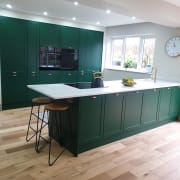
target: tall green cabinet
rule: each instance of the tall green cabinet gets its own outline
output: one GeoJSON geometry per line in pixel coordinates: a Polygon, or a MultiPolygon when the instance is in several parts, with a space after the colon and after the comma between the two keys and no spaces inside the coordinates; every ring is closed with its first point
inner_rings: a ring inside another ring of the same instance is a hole
{"type": "Polygon", "coordinates": [[[93,73],[93,72],[102,70],[101,69],[102,58],[103,40],[103,32],[94,31],[90,30],[80,30],[80,34],[79,51],[80,51],[79,58],[79,62],[78,81],[84,82],[87,81],[92,81],[93,73]]]}
{"type": "Polygon", "coordinates": [[[0,19],[1,23],[1,27],[0,31],[1,35],[1,57],[2,85],[2,98],[3,108],[10,107],[15,107],[21,104],[22,106],[26,104],[27,98],[27,90],[26,86],[28,77],[27,76],[27,69],[26,71],[27,63],[27,21],[23,20],[1,17],[0,19]]]}

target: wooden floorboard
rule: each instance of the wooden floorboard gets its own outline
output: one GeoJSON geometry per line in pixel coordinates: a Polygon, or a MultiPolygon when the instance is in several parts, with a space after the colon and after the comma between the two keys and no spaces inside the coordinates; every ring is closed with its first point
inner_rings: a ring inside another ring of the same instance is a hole
{"type": "MultiPolygon", "coordinates": [[[[180,122],[173,122],[168,124],[118,141],[80,154],[78,157],[74,157],[70,152],[66,151],[53,167],[49,167],[47,163],[48,155],[48,148],[45,144],[41,152],[37,154],[34,149],[34,139],[27,143],[25,139],[30,110],[30,108],[20,108],[22,109],[17,109],[2,111],[0,113],[0,180],[6,180],[11,179],[16,180],[49,180],[53,179],[62,180],[128,180],[180,180],[180,122]]],[[[55,142],[53,145],[55,155],[61,148],[55,142]]]]}

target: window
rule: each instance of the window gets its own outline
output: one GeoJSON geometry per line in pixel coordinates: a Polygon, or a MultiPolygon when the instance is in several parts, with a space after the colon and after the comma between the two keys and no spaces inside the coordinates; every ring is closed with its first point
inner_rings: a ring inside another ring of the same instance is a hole
{"type": "Polygon", "coordinates": [[[150,71],[153,64],[153,59],[155,44],[155,39],[154,37],[140,36],[136,36],[132,37],[126,37],[114,39],[112,39],[111,44],[111,53],[110,51],[111,57],[111,61],[110,66],[114,68],[122,69],[126,68],[127,69],[131,68],[132,70],[148,72],[150,71]]]}

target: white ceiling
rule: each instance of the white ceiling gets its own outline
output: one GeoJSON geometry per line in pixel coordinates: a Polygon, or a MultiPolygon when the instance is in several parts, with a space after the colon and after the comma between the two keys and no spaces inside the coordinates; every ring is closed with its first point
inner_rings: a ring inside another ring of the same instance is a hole
{"type": "Polygon", "coordinates": [[[72,21],[72,17],[76,17],[76,22],[81,23],[88,24],[96,26],[96,22],[99,21],[101,26],[105,27],[118,25],[135,23],[142,22],[150,22],[157,23],[163,25],[175,27],[180,27],[180,0],[77,0],[79,3],[78,7],[73,4],[74,0],[21,0],[0,0],[0,9],[2,10],[6,9],[6,3],[11,4],[13,8],[9,11],[13,11],[21,13],[25,13],[39,16],[43,16],[43,12],[46,11],[48,12],[48,18],[70,21],[72,21]],[[112,12],[108,15],[105,11],[109,8],[112,12]],[[131,17],[136,15],[137,19],[133,20],[132,21],[131,17]]]}

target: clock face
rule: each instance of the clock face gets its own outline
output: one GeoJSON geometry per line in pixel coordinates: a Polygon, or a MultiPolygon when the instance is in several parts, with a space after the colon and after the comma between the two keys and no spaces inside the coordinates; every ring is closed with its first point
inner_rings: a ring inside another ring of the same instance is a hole
{"type": "Polygon", "coordinates": [[[174,37],[170,39],[169,39],[166,44],[166,50],[169,56],[174,56],[175,57],[180,55],[180,37],[174,37]]]}

